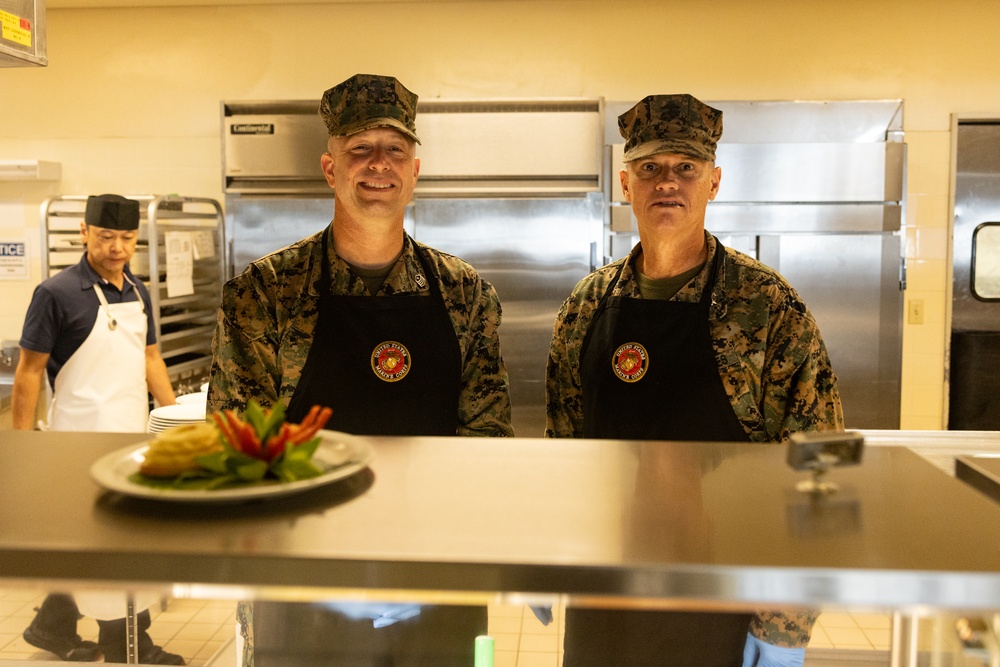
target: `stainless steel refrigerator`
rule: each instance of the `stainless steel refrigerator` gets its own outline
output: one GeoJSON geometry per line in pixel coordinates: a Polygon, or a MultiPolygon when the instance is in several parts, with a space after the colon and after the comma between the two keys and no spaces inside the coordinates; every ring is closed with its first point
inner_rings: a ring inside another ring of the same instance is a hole
{"type": "MultiPolygon", "coordinates": [[[[594,268],[603,254],[604,203],[603,190],[602,101],[594,100],[435,101],[418,106],[420,176],[413,205],[406,210],[405,227],[415,239],[468,261],[496,288],[502,305],[501,350],[510,375],[513,424],[518,437],[541,437],[544,429],[544,370],[556,311],[578,280],[594,268]]],[[[226,205],[231,234],[232,271],[240,271],[252,260],[325,227],[333,216],[333,196],[319,169],[319,157],[328,139],[313,102],[232,103],[223,103],[226,205]]]]}
{"type": "MultiPolygon", "coordinates": [[[[898,428],[901,362],[903,183],[902,103],[893,100],[869,102],[714,102],[725,111],[725,133],[718,153],[724,176],[719,198],[710,205],[707,224],[726,244],[749,253],[782,272],[801,293],[818,320],[840,381],[849,428],[898,428]]],[[[418,108],[421,168],[414,204],[407,209],[406,228],[416,239],[469,261],[496,287],[503,306],[502,351],[511,377],[515,432],[522,437],[540,437],[544,428],[544,367],[556,311],[577,281],[594,268],[625,254],[637,240],[630,209],[619,200],[620,146],[615,117],[632,103],[574,100],[429,101],[418,108]]],[[[222,107],[226,207],[232,271],[241,271],[249,261],[323,228],[332,219],[333,199],[318,167],[327,137],[313,101],[225,102],[222,107]]]]}

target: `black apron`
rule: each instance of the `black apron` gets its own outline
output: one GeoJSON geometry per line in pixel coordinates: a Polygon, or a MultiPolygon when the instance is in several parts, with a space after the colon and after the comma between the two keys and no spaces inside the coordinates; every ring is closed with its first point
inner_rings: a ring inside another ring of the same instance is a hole
{"type": "MultiPolygon", "coordinates": [[[[596,310],[581,349],[581,376],[585,437],[630,440],[721,441],[749,441],[724,390],[712,343],[709,316],[711,296],[725,251],[718,241],[708,283],[699,302],[691,303],[610,296],[626,263],[622,264],[596,310]]],[[[565,667],[594,666],[698,665],[702,667],[740,667],[751,614],[589,610],[572,608],[566,610],[565,667]]]]}
{"type": "Polygon", "coordinates": [[[461,356],[457,337],[446,309],[437,278],[422,250],[414,244],[414,249],[429,284],[431,296],[423,297],[411,294],[373,297],[334,295],[330,293],[330,273],[327,255],[327,237],[324,233],[319,312],[310,352],[287,411],[289,421],[298,423],[315,404],[332,407],[333,414],[326,428],[355,434],[374,435],[455,435],[461,380],[461,356]]]}
{"type": "MultiPolygon", "coordinates": [[[[422,250],[414,244],[414,249],[430,288],[431,296],[404,295],[371,297],[331,295],[327,238],[324,233],[319,315],[310,352],[287,411],[289,422],[299,422],[314,403],[334,408],[326,429],[369,435],[456,435],[461,376],[461,356],[458,340],[446,309],[437,278],[422,250]]],[[[472,606],[423,606],[419,616],[377,630],[369,619],[353,619],[341,613],[309,604],[260,601],[254,603],[255,663],[260,667],[326,667],[333,664],[366,667],[466,667],[473,662],[476,636],[487,633],[487,608],[472,606]]]]}

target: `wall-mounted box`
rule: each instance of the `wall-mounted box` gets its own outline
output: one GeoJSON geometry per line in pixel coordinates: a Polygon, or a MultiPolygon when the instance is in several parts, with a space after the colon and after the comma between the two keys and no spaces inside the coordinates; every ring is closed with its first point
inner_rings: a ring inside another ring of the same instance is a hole
{"type": "Polygon", "coordinates": [[[33,160],[0,160],[0,181],[15,180],[30,180],[57,181],[61,179],[61,163],[47,161],[33,160]]]}

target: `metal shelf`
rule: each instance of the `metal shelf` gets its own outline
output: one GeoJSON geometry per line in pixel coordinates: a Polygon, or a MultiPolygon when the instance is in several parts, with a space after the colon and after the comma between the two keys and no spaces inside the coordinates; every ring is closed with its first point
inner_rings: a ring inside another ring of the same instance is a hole
{"type": "MultiPolygon", "coordinates": [[[[161,196],[138,195],[128,197],[140,202],[139,242],[130,264],[132,271],[147,287],[153,308],[158,345],[166,363],[169,377],[175,388],[194,386],[207,379],[211,366],[211,341],[216,310],[220,302],[225,272],[225,224],[221,205],[216,200],[174,195],[161,196]],[[166,236],[167,232],[187,232],[210,235],[198,237],[203,255],[193,260],[193,294],[171,296],[167,283],[166,236]]],[[[84,251],[79,229],[84,217],[87,196],[54,196],[43,203],[41,209],[43,228],[43,275],[48,276],[76,263],[84,251]]]]}

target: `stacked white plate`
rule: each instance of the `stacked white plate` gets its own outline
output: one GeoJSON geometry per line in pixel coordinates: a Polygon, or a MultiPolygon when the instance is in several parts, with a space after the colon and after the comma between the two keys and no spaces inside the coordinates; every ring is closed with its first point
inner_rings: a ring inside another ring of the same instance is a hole
{"type": "Polygon", "coordinates": [[[147,429],[148,433],[158,433],[173,427],[186,424],[201,423],[206,422],[206,406],[204,401],[192,403],[178,403],[174,405],[163,406],[153,409],[150,413],[147,429]]]}
{"type": "Polygon", "coordinates": [[[200,404],[204,405],[207,401],[207,392],[203,391],[201,392],[197,392],[181,395],[176,397],[176,402],[179,404],[200,404]]]}

